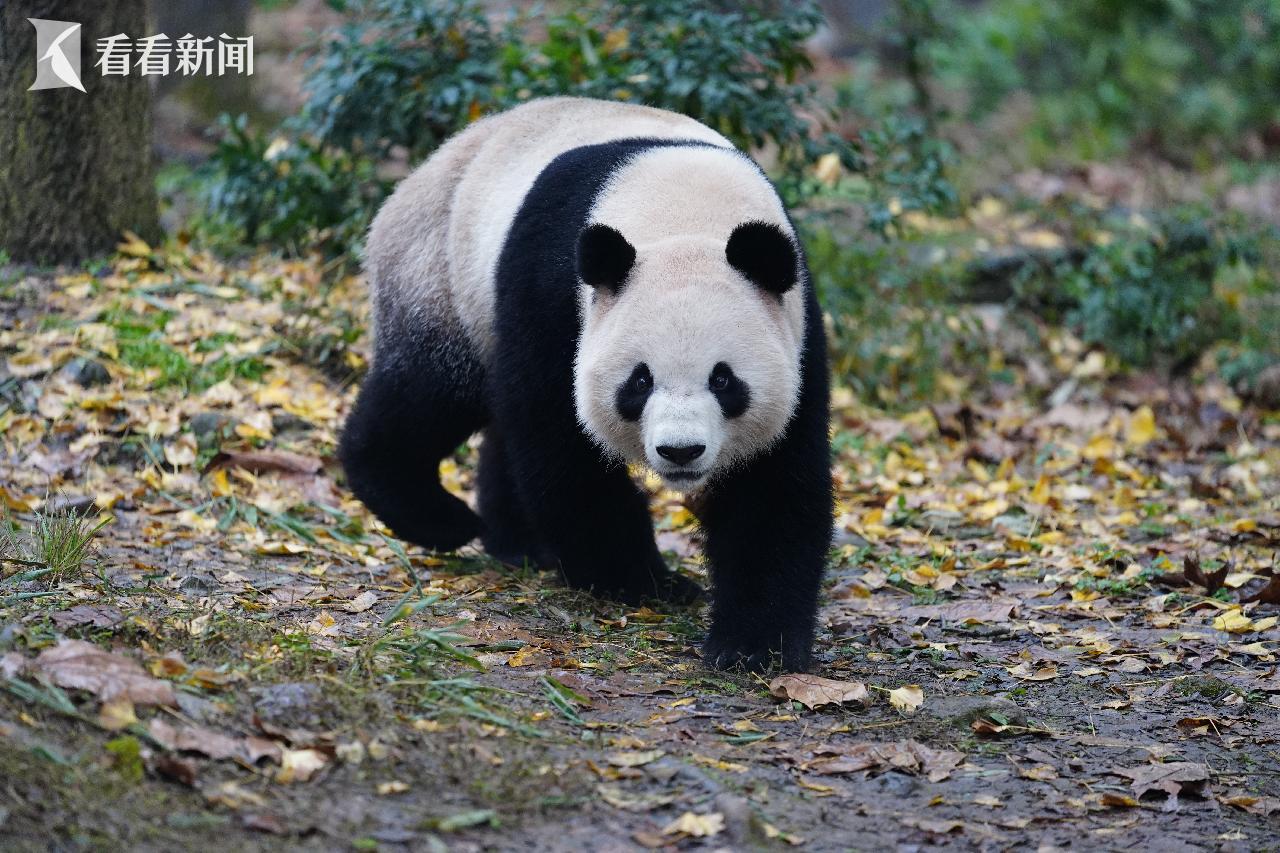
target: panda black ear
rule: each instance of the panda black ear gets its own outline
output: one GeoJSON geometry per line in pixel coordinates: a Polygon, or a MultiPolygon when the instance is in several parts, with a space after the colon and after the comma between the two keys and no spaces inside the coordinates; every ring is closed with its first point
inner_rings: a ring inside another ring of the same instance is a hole
{"type": "Polygon", "coordinates": [[[780,297],[797,282],[797,249],[791,238],[777,225],[761,221],[742,223],[733,230],[726,247],[726,258],[731,265],[761,289],[780,297]]]}
{"type": "Polygon", "coordinates": [[[598,223],[587,226],[579,235],[576,260],[577,272],[582,281],[597,289],[603,288],[615,293],[620,290],[635,261],[636,251],[620,232],[608,226],[598,223]]]}

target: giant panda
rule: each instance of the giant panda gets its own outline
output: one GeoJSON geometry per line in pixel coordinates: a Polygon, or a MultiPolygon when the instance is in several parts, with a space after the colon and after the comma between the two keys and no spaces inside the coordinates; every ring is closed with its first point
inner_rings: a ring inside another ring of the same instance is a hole
{"type": "Polygon", "coordinates": [[[475,123],[452,138],[400,184],[375,217],[366,244],[366,269],[372,292],[374,340],[371,365],[340,439],[340,456],[351,489],[395,534],[429,549],[453,550],[479,537],[487,553],[508,563],[555,567],[569,585],[629,603],[651,597],[688,602],[702,592],[696,584],[667,568],[656,546],[645,495],[628,474],[629,462],[648,467],[673,489],[689,492],[703,533],[712,589],[711,624],[701,652],[711,667],[804,670],[808,665],[821,578],[832,532],[828,384],[823,324],[797,237],[779,196],[761,169],[720,134],[688,117],[644,106],[573,98],[538,99],[475,123]],[[481,429],[476,513],[440,485],[439,461],[481,429]]]}

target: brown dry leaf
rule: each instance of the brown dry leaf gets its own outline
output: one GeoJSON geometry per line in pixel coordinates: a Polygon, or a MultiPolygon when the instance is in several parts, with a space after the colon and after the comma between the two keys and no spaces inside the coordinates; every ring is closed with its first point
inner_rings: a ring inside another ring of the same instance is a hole
{"type": "Polygon", "coordinates": [[[214,760],[237,759],[253,765],[265,756],[276,762],[281,761],[282,748],[274,741],[256,737],[240,738],[229,736],[205,727],[189,725],[175,726],[159,718],[153,718],[148,725],[148,732],[154,740],[166,749],[177,752],[196,752],[214,760]]]}
{"type": "Polygon", "coordinates": [[[109,628],[119,624],[124,621],[124,615],[118,610],[112,607],[97,605],[79,605],[66,610],[53,613],[49,615],[60,630],[65,630],[74,627],[89,626],[99,628],[109,628]]]}
{"type": "Polygon", "coordinates": [[[827,705],[838,705],[848,702],[861,702],[866,700],[868,693],[865,683],[854,681],[840,681],[807,674],[788,674],[775,677],[768,685],[770,694],[775,697],[799,702],[809,709],[813,709],[827,705]]]}
{"type": "Polygon", "coordinates": [[[999,600],[1000,601],[958,601],[928,605],[917,605],[901,609],[903,615],[913,620],[928,619],[937,619],[962,624],[990,624],[1005,623],[1010,621],[1019,602],[999,600]]]}
{"type": "Polygon", "coordinates": [[[901,712],[908,715],[913,714],[923,705],[925,697],[922,688],[918,685],[907,685],[888,691],[890,703],[901,712]]]}
{"type": "Polygon", "coordinates": [[[170,684],[150,676],[137,662],[127,657],[109,652],[85,641],[64,639],[55,646],[41,652],[31,664],[31,671],[43,675],[60,687],[86,690],[95,694],[100,700],[107,702],[119,698],[125,698],[137,705],[153,705],[176,706],[176,698],[170,684]]]}
{"type": "Polygon", "coordinates": [[[823,775],[830,775],[855,772],[863,770],[890,769],[913,773],[924,773],[930,781],[936,782],[946,778],[964,759],[964,754],[956,751],[935,749],[913,740],[886,743],[864,742],[824,748],[817,759],[810,765],[813,772],[823,775]]]}
{"type": "Polygon", "coordinates": [[[1040,681],[1051,680],[1059,677],[1060,673],[1056,664],[1050,663],[1037,669],[1033,670],[1028,662],[1024,661],[1013,667],[1007,667],[1009,674],[1016,678],[1027,681],[1040,681]]]}
{"type": "Polygon", "coordinates": [[[223,467],[234,467],[254,473],[275,472],[312,475],[317,474],[323,470],[323,463],[320,459],[280,450],[223,451],[215,455],[205,467],[203,473],[207,473],[223,467]]]}
{"type": "Polygon", "coordinates": [[[1107,772],[1131,779],[1136,798],[1140,798],[1150,791],[1155,790],[1162,791],[1175,798],[1182,792],[1202,794],[1209,779],[1209,769],[1203,764],[1191,762],[1169,762],[1169,763],[1146,765],[1130,768],[1114,768],[1107,772]]]}
{"type": "Polygon", "coordinates": [[[1276,605],[1280,605],[1280,575],[1276,575],[1271,577],[1267,584],[1251,595],[1241,599],[1242,603],[1258,602],[1276,605]]]}

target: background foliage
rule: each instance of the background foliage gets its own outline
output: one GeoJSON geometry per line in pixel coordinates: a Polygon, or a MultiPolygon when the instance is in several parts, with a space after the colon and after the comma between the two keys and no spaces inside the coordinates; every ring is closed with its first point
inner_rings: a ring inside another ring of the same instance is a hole
{"type": "Polygon", "coordinates": [[[269,131],[229,116],[203,182],[209,213],[200,230],[228,245],[265,243],[295,254],[357,255],[365,228],[396,179],[469,122],[535,97],[564,94],[644,103],[686,113],[719,130],[763,162],[797,216],[830,325],[837,378],[876,404],[898,405],[998,386],[1011,376],[1009,359],[989,359],[990,328],[979,321],[973,304],[996,299],[1011,312],[1007,319],[1041,347],[1054,328],[1068,331],[1080,347],[1102,349],[1119,364],[1185,374],[1213,352],[1220,373],[1243,387],[1280,358],[1280,336],[1259,306],[1273,305],[1277,288],[1267,260],[1277,242],[1275,229],[1224,211],[1206,199],[1135,210],[1118,196],[1080,195],[1048,205],[1024,197],[1000,162],[1080,169],[1094,158],[1152,158],[1186,171],[1225,157],[1237,173],[1266,174],[1272,143],[1280,144],[1280,117],[1274,93],[1280,80],[1280,4],[1270,0],[1083,0],[1076,2],[898,0],[844,74],[815,73],[808,44],[823,22],[815,3],[608,0],[494,16],[477,0],[332,0],[345,19],[309,47],[302,111],[269,131]]]}

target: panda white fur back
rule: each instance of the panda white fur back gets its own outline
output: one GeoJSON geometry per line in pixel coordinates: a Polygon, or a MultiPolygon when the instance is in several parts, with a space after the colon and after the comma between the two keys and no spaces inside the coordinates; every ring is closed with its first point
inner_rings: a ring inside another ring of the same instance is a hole
{"type": "Polygon", "coordinates": [[[618,461],[645,463],[673,487],[697,492],[715,595],[704,655],[712,665],[763,668],[777,654],[791,670],[806,667],[831,520],[825,345],[820,316],[793,227],[774,188],[757,166],[719,134],[688,117],[640,106],[567,98],[539,100],[478,122],[446,143],[395,190],[372,224],[365,257],[375,308],[374,362],[343,435],[340,453],[352,488],[397,534],[426,547],[449,550],[480,536],[488,552],[502,560],[555,566],[570,584],[628,600],[651,596],[688,600],[697,586],[666,567],[654,544],[644,498],[618,461]],[[483,429],[477,515],[438,483],[438,462],[469,435],[483,429]]]}
{"type": "Polygon", "coordinates": [[[412,312],[434,323],[443,315],[459,320],[469,340],[487,355],[492,342],[494,285],[497,262],[512,219],[536,178],[556,156],[573,148],[622,138],[691,139],[733,150],[729,140],[689,117],[643,106],[578,98],[556,97],[535,100],[514,109],[478,121],[451,139],[403,182],[381,208],[370,229],[366,249],[366,270],[377,295],[375,330],[386,312],[412,312]]]}

